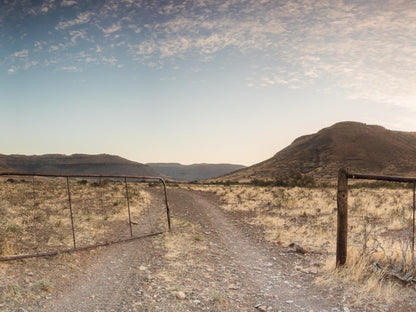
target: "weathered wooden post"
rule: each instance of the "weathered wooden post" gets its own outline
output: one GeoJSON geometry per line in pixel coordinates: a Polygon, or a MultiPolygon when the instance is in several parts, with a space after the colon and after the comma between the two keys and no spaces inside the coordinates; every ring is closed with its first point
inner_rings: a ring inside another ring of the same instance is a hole
{"type": "Polygon", "coordinates": [[[347,255],[347,247],[348,225],[348,176],[346,171],[344,168],[340,168],[338,174],[338,179],[337,202],[337,238],[336,261],[336,267],[340,267],[346,263],[347,255]]]}

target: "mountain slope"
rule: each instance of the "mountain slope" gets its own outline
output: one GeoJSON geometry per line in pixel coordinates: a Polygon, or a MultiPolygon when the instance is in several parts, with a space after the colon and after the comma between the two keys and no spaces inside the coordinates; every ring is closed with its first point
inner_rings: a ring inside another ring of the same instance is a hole
{"type": "Polygon", "coordinates": [[[416,132],[408,132],[392,131],[379,126],[353,122],[342,122],[329,127],[325,128],[314,134],[299,137],[290,145],[276,154],[270,159],[222,178],[231,180],[264,179],[270,179],[296,172],[312,175],[319,180],[335,178],[340,167],[347,167],[351,172],[362,173],[384,174],[406,176],[416,176],[416,132]]]}
{"type": "Polygon", "coordinates": [[[155,170],[159,172],[176,180],[185,181],[190,181],[207,179],[217,177],[226,174],[241,169],[246,167],[241,165],[227,164],[203,164],[183,165],[176,163],[150,163],[146,165],[148,165],[155,170]]]}
{"type": "Polygon", "coordinates": [[[96,155],[75,154],[70,156],[55,154],[50,154],[46,155],[35,156],[13,155],[0,155],[0,170],[5,171],[12,171],[32,173],[70,174],[86,174],[109,175],[125,175],[148,176],[159,176],[161,175],[148,166],[140,163],[135,162],[116,156],[104,154],[96,155]]]}

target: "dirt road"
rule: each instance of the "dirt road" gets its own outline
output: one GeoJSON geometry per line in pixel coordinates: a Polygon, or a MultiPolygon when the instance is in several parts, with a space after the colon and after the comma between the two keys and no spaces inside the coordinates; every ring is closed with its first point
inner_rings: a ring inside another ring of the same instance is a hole
{"type": "Polygon", "coordinates": [[[317,274],[315,269],[319,262],[319,255],[301,254],[262,241],[262,235],[254,228],[244,225],[237,215],[228,214],[221,210],[214,195],[181,189],[169,189],[169,200],[172,214],[173,228],[172,232],[159,236],[147,238],[107,247],[84,253],[81,269],[68,277],[64,267],[60,270],[53,268],[57,276],[50,292],[38,298],[35,303],[15,302],[8,308],[3,304],[2,309],[7,311],[205,311],[349,311],[348,302],[344,302],[340,293],[331,294],[313,284],[313,280],[317,274]],[[61,273],[63,281],[58,283],[61,273]]]}

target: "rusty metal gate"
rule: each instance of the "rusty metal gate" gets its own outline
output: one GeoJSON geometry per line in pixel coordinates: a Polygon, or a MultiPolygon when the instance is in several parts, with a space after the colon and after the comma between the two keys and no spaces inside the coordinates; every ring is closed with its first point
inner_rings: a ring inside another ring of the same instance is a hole
{"type": "Polygon", "coordinates": [[[0,261],[23,259],[27,258],[49,256],[127,241],[163,233],[171,228],[166,184],[163,178],[157,177],[113,175],[80,175],[38,174],[8,172],[0,174],[0,261]]]}

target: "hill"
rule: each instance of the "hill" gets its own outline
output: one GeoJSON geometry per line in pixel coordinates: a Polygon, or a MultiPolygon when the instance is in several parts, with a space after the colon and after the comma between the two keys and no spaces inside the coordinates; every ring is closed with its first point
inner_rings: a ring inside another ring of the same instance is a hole
{"type": "Polygon", "coordinates": [[[148,166],[159,172],[176,180],[183,181],[190,181],[207,179],[217,177],[241,169],[246,167],[241,165],[227,164],[202,164],[182,165],[178,163],[149,163],[148,166]]]}
{"type": "Polygon", "coordinates": [[[68,156],[57,154],[50,154],[46,155],[33,156],[15,155],[0,155],[0,171],[9,171],[33,173],[69,174],[125,175],[148,176],[160,176],[160,174],[148,166],[143,164],[131,161],[118,156],[104,154],[96,155],[76,154],[68,156]]]}
{"type": "Polygon", "coordinates": [[[273,179],[298,172],[312,175],[318,180],[334,179],[340,167],[348,168],[350,172],[407,176],[416,176],[416,132],[408,132],[392,131],[376,125],[371,125],[355,122],[342,122],[329,127],[325,128],[314,134],[306,135],[295,139],[292,144],[282,150],[269,159],[260,163],[221,178],[225,180],[273,179]]]}

